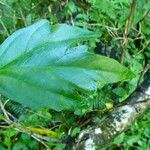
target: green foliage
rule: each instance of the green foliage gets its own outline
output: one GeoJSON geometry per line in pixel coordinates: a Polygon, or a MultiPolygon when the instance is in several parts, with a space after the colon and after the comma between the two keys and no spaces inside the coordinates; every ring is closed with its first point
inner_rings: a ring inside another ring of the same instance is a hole
{"type": "Polygon", "coordinates": [[[88,52],[86,46],[71,47],[72,44],[82,40],[90,39],[96,36],[93,32],[75,27],[72,27],[64,24],[53,27],[49,27],[49,22],[46,20],[42,20],[35,24],[26,28],[20,30],[16,32],[7,39],[1,44],[0,49],[0,93],[22,104],[29,107],[38,109],[45,107],[60,111],[61,110],[75,110],[80,107],[80,102],[85,100],[88,95],[93,93],[89,91],[94,92],[98,88],[106,84],[124,80],[128,79],[132,77],[132,73],[124,67],[114,60],[88,52]]]}
{"type": "Polygon", "coordinates": [[[52,121],[52,115],[47,111],[49,110],[43,109],[41,110],[40,110],[36,113],[34,112],[30,112],[23,114],[20,115],[19,120],[21,122],[26,126],[34,126],[32,127],[37,126],[47,127],[47,124],[52,121]]]}
{"type": "Polygon", "coordinates": [[[130,130],[127,130],[127,134],[123,133],[121,134],[116,138],[115,139],[113,143],[114,144],[118,145],[118,147],[120,147],[124,149],[128,149],[127,150],[131,148],[132,147],[136,149],[140,149],[144,150],[149,149],[150,145],[150,139],[149,134],[150,136],[150,130],[149,126],[150,122],[149,118],[150,116],[150,112],[147,112],[145,115],[134,123],[130,130]]]}
{"type": "Polygon", "coordinates": [[[18,139],[17,135],[18,137],[18,132],[12,128],[7,128],[9,129],[2,130],[4,131],[0,133],[1,137],[4,135],[5,135],[3,140],[1,141],[0,142],[0,147],[2,150],[6,150],[6,146],[8,149],[9,150],[22,150],[20,149],[25,150],[31,149],[35,150],[39,149],[39,143],[31,138],[31,136],[26,134],[21,134],[21,136],[20,136],[18,141],[17,137],[18,139]]]}
{"type": "MultiPolygon", "coordinates": [[[[93,35],[98,38],[87,42],[87,38],[74,41],[67,47],[67,51],[78,52],[81,50],[85,50],[84,55],[87,55],[86,46],[77,46],[80,40],[85,44],[88,44],[90,53],[93,55],[93,50],[97,53],[113,58],[119,61],[122,54],[123,48],[126,52],[124,60],[124,64],[135,74],[135,78],[122,83],[114,84],[108,84],[101,88],[106,83],[99,82],[98,85],[94,84],[99,89],[95,92],[94,92],[86,88],[89,80],[84,82],[86,83],[84,87],[71,85],[75,89],[73,92],[83,99],[80,102],[72,100],[77,104],[76,114],[82,114],[82,116],[77,116],[72,113],[64,111],[58,112],[46,109],[43,109],[35,112],[25,108],[13,101],[3,98],[1,102],[7,102],[4,107],[13,115],[12,120],[22,124],[25,127],[43,127],[59,133],[61,138],[64,139],[70,135],[73,137],[77,136],[81,129],[91,123],[88,118],[93,118],[92,123],[97,121],[100,122],[103,116],[100,112],[103,114],[103,110],[107,110],[108,105],[115,105],[119,102],[125,100],[136,88],[138,83],[144,80],[144,76],[145,72],[150,73],[146,68],[150,62],[150,39],[150,30],[149,26],[150,22],[149,15],[150,2],[146,0],[137,0],[133,21],[131,25],[128,37],[128,43],[125,49],[122,45],[124,38],[124,32],[127,19],[132,1],[128,0],[43,0],[0,0],[0,41],[1,43],[16,30],[32,24],[41,18],[45,18],[49,20],[52,26],[47,25],[49,33],[49,37],[53,34],[57,32],[58,27],[52,25],[62,22],[90,29],[96,32],[99,35],[93,35]]],[[[109,149],[149,149],[149,122],[149,113],[144,115],[143,119],[138,120],[132,127],[118,137],[109,147],[109,149]]],[[[0,128],[0,149],[44,149],[44,145],[35,140],[29,135],[14,131],[14,128],[10,127],[3,122],[4,115],[0,114],[0,125],[1,125],[7,128],[0,128]]],[[[52,149],[65,149],[65,143],[49,140],[48,142],[42,141],[52,149]]],[[[16,59],[17,53],[11,55],[11,48],[7,54],[10,54],[8,58],[16,59]]],[[[18,74],[18,69],[14,70],[15,63],[8,75],[11,76],[12,72],[18,74]]],[[[26,53],[25,47],[21,45],[18,39],[17,49],[25,50],[26,53]]],[[[39,44],[36,37],[34,38],[35,44],[29,41],[33,47],[39,44]]],[[[28,35],[33,33],[27,32],[22,35],[24,43],[27,41],[24,35],[28,35]]],[[[106,76],[102,81],[110,81],[111,79],[106,76]]],[[[20,72],[19,77],[22,81],[22,77],[25,72],[20,72]]],[[[42,44],[45,39],[42,37],[38,36],[42,44]]],[[[20,96],[27,95],[26,91],[21,93],[20,96]]],[[[26,81],[28,76],[32,79],[34,78],[26,74],[26,81]]],[[[63,36],[58,36],[62,38],[67,36],[67,33],[63,36]]],[[[38,81],[33,85],[39,86],[38,81]]],[[[111,64],[105,67],[110,69],[111,64]]],[[[44,33],[48,32],[43,27],[44,33]]],[[[32,26],[20,30],[26,30],[32,26]]],[[[38,103],[43,101],[43,98],[42,101],[36,100],[38,103]]],[[[85,69],[89,71],[89,66],[85,69]]],[[[63,31],[64,33],[66,30],[66,26],[63,31]]],[[[14,53],[16,49],[12,48],[14,53]]],[[[34,54],[34,60],[37,55],[34,54]]],[[[36,74],[36,70],[35,73],[31,70],[34,75],[36,74]]],[[[18,88],[18,94],[21,90],[18,88]]],[[[30,101],[27,98],[25,102],[30,101]]],[[[91,64],[90,60],[86,61],[91,64]]],[[[16,91],[13,87],[11,90],[16,91]]],[[[61,87],[57,86],[57,90],[61,87]]],[[[39,54],[44,51],[41,50],[39,54]]],[[[22,63],[20,60],[20,66],[22,63]]],[[[61,85],[58,82],[57,85],[61,85]]],[[[78,34],[75,30],[76,35],[78,34]]],[[[38,95],[36,92],[35,96],[38,95]]],[[[20,53],[19,55],[24,55],[20,53]]]]}

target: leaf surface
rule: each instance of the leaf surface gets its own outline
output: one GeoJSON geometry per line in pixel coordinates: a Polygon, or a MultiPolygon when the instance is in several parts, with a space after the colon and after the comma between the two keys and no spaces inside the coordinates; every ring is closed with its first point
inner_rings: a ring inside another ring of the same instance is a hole
{"type": "Polygon", "coordinates": [[[48,20],[42,20],[32,25],[17,31],[4,41],[0,46],[0,93],[5,96],[33,109],[38,109],[44,107],[50,108],[58,111],[63,110],[76,110],[77,104],[85,100],[86,97],[94,92],[99,88],[109,83],[113,83],[131,78],[132,74],[129,70],[120,64],[116,61],[112,59],[92,53],[87,51],[87,46],[82,45],[82,46],[73,47],[73,45],[81,41],[87,40],[98,36],[94,33],[85,29],[70,26],[65,24],[61,24],[56,26],[50,26],[48,20]]]}

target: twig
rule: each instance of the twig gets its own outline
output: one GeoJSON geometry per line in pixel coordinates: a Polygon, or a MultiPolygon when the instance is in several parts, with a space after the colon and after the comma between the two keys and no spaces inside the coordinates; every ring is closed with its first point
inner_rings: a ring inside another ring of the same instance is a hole
{"type": "Polygon", "coordinates": [[[10,35],[4,23],[1,19],[1,16],[0,19],[0,23],[4,29],[8,37],[10,35]]]}
{"type": "Polygon", "coordinates": [[[43,138],[41,139],[38,137],[42,137],[37,135],[36,137],[36,134],[32,133],[30,129],[24,126],[17,122],[14,122],[11,120],[10,119],[7,112],[4,107],[3,103],[2,103],[0,99],[0,107],[4,115],[5,116],[1,119],[3,120],[11,127],[15,129],[17,131],[28,134],[29,135],[39,142],[43,145],[48,149],[49,149],[48,145],[44,143],[43,138]]]}
{"type": "Polygon", "coordinates": [[[143,47],[142,50],[141,50],[135,55],[138,55],[143,52],[144,52],[144,51],[150,43],[150,41],[149,39],[143,47]]]}
{"type": "Polygon", "coordinates": [[[48,149],[46,150],[50,150],[47,144],[44,143],[44,142],[34,135],[31,135],[31,137],[32,137],[37,141],[43,145],[48,149]]]}
{"type": "Polygon", "coordinates": [[[150,8],[145,14],[143,17],[143,18],[140,19],[138,23],[142,22],[148,15],[150,11],[150,8]]]}
{"type": "Polygon", "coordinates": [[[137,85],[138,87],[140,84],[142,79],[146,73],[150,68],[150,64],[147,64],[144,68],[139,78],[137,85]]]}
{"type": "Polygon", "coordinates": [[[39,142],[48,149],[49,149],[47,144],[43,143],[45,142],[40,139],[34,134],[32,134],[28,128],[22,126],[22,125],[18,123],[14,123],[13,122],[12,127],[14,127],[14,129],[22,133],[28,134],[29,135],[39,142]]]}
{"type": "Polygon", "coordinates": [[[90,26],[95,26],[102,27],[106,28],[107,31],[112,38],[115,39],[119,38],[119,34],[118,36],[117,32],[119,29],[119,28],[107,26],[99,23],[93,23],[91,24],[87,24],[90,26]]]}
{"type": "Polygon", "coordinates": [[[19,8],[20,14],[25,26],[27,26],[24,14],[21,7],[19,3],[17,3],[17,4],[19,8]]]}
{"type": "MultiPolygon", "coordinates": [[[[10,120],[6,110],[5,109],[3,104],[0,98],[0,107],[3,113],[7,120],[10,120]]],[[[1,98],[1,94],[0,96],[1,98]]]]}
{"type": "Polygon", "coordinates": [[[114,30],[119,30],[119,28],[113,27],[112,27],[98,23],[92,23],[87,25],[92,26],[96,26],[108,28],[114,30]]]}
{"type": "Polygon", "coordinates": [[[124,39],[122,43],[122,50],[121,61],[122,65],[124,63],[125,53],[126,53],[125,50],[128,43],[128,37],[132,24],[134,16],[134,14],[136,7],[136,0],[132,0],[132,1],[129,13],[128,17],[126,21],[124,33],[124,39]]]}

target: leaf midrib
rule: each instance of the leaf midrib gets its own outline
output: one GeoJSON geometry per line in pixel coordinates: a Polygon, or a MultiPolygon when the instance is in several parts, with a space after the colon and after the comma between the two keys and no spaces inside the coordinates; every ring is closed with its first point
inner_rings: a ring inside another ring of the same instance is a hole
{"type": "MultiPolygon", "coordinates": [[[[0,65],[0,69],[3,68],[4,68],[10,65],[15,64],[15,62],[16,62],[20,59],[24,58],[26,56],[27,58],[27,55],[32,56],[33,53],[37,51],[36,50],[41,48],[50,44],[57,44],[55,43],[60,44],[64,44],[65,47],[66,45],[66,49],[73,44],[79,42],[92,38],[97,37],[97,36],[96,34],[92,34],[91,36],[90,34],[88,38],[87,38],[83,36],[84,37],[78,37],[77,39],[75,38],[63,40],[62,41],[60,40],[56,41],[50,40],[52,41],[45,41],[37,46],[33,48],[30,50],[29,49],[27,53],[25,50],[22,54],[17,57],[14,58],[14,59],[7,63],[1,66],[0,65]]],[[[3,53],[2,53],[0,57],[4,56],[3,55],[3,53]]],[[[17,37],[19,37],[18,35],[17,37]]]]}
{"type": "MultiPolygon", "coordinates": [[[[75,92],[73,93],[70,94],[72,95],[65,94],[63,93],[62,95],[62,91],[60,92],[56,90],[55,90],[52,88],[48,88],[40,86],[38,86],[35,84],[33,84],[29,82],[26,80],[21,79],[20,76],[18,79],[17,77],[18,75],[16,73],[12,74],[12,72],[10,76],[10,74],[0,74],[0,76],[2,76],[12,78],[22,83],[23,82],[31,87],[34,87],[35,89],[35,87],[41,90],[42,92],[44,90],[45,92],[45,90],[51,93],[53,93],[64,96],[64,97],[69,98],[73,100],[75,100],[71,98],[74,96],[75,96],[75,92]]],[[[73,86],[77,86],[69,81],[63,80],[63,77],[62,79],[65,83],[66,81],[68,85],[69,84],[73,86]]],[[[80,98],[82,97],[77,97],[80,98]]],[[[76,100],[78,100],[77,98],[76,100]]]]}

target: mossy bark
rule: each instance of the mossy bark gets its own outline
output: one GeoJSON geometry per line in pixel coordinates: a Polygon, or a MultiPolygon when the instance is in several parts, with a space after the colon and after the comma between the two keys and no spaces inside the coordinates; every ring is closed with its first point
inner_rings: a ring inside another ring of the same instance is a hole
{"type": "Polygon", "coordinates": [[[81,132],[77,140],[76,139],[76,143],[73,148],[75,150],[96,150],[101,148],[108,143],[116,136],[122,132],[128,127],[142,114],[147,110],[150,108],[150,79],[149,79],[145,81],[140,88],[131,95],[127,100],[110,112],[106,118],[100,124],[92,126],[81,132]]]}

